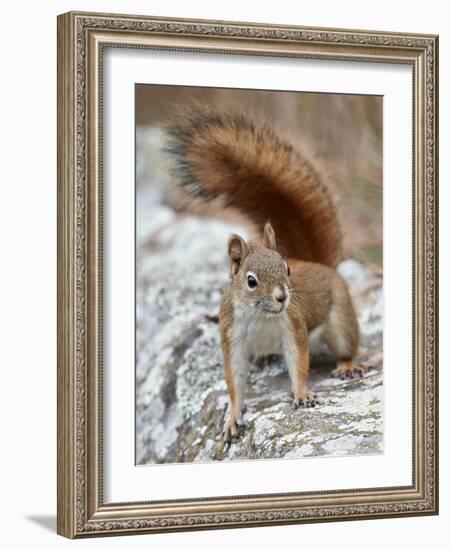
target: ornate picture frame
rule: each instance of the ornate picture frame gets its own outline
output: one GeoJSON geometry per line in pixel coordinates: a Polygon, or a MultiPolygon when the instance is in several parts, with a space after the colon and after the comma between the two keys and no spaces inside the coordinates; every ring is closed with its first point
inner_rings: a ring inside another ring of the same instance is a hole
{"type": "Polygon", "coordinates": [[[160,18],[137,16],[69,12],[58,17],[58,533],[70,538],[97,536],[328,521],[438,514],[438,256],[438,37],[430,35],[279,26],[247,23],[160,18]],[[124,48],[209,53],[404,64],[412,67],[413,81],[412,224],[413,246],[413,332],[412,353],[413,375],[412,462],[412,485],[296,493],[268,494],[151,501],[105,503],[103,497],[103,287],[103,193],[102,120],[103,52],[105,48],[124,48]]]}

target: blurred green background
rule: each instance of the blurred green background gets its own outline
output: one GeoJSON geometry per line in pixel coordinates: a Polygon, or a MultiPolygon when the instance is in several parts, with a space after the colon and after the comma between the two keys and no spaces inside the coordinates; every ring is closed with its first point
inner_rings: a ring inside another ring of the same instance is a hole
{"type": "Polygon", "coordinates": [[[172,113],[174,105],[182,105],[194,100],[232,110],[239,109],[274,125],[276,129],[307,151],[325,173],[328,183],[334,191],[344,235],[345,255],[381,269],[382,262],[382,97],[361,95],[226,89],[154,85],[136,85],[136,126],[141,127],[160,127],[172,113]]]}

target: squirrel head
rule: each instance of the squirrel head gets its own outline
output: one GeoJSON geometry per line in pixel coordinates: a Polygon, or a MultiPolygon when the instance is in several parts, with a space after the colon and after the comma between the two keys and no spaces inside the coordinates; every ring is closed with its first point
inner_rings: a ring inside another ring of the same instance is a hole
{"type": "Polygon", "coordinates": [[[271,225],[268,221],[264,228],[262,243],[247,243],[241,236],[234,234],[228,240],[228,252],[230,263],[231,284],[235,303],[241,307],[252,308],[259,312],[269,315],[277,315],[288,308],[290,300],[290,270],[284,258],[277,252],[275,233],[271,225]]]}

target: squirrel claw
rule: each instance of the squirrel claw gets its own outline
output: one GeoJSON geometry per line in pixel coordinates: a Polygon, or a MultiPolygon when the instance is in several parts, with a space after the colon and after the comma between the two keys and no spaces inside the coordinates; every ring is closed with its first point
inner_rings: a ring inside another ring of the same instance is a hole
{"type": "Polygon", "coordinates": [[[301,406],[301,407],[312,408],[319,404],[319,402],[316,395],[312,392],[307,392],[304,399],[294,399],[293,404],[294,408],[297,409],[301,406]]]}
{"type": "Polygon", "coordinates": [[[226,422],[224,429],[222,433],[222,438],[224,445],[224,449],[226,452],[229,448],[233,439],[238,439],[240,436],[240,426],[236,420],[231,420],[231,419],[226,422]]]}
{"type": "Polygon", "coordinates": [[[338,377],[342,380],[348,378],[352,379],[359,375],[359,377],[363,377],[366,369],[362,366],[358,365],[348,361],[347,362],[343,362],[338,365],[337,368],[332,371],[332,377],[338,377]]]}

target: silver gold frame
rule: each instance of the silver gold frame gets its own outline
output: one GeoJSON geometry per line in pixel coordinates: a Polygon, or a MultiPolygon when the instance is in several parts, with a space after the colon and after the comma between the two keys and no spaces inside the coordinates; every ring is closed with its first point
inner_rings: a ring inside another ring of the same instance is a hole
{"type": "Polygon", "coordinates": [[[58,515],[57,528],[59,534],[72,538],[93,536],[204,529],[438,514],[438,354],[437,193],[438,36],[209,21],[71,12],[58,17],[58,515]],[[413,69],[413,310],[413,484],[407,487],[241,496],[169,501],[104,504],[102,492],[102,94],[102,52],[105,47],[159,49],[208,53],[237,54],[410,64],[413,69]]]}

